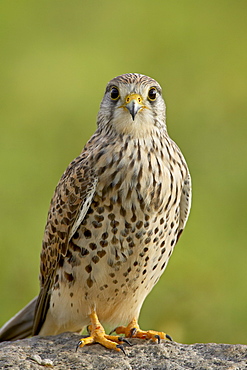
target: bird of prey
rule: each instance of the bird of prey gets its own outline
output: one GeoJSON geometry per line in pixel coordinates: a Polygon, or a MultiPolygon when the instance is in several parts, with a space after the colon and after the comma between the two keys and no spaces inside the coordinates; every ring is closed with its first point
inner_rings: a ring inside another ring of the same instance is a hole
{"type": "Polygon", "coordinates": [[[79,341],[78,347],[95,342],[100,343],[106,347],[120,351],[123,347],[124,338],[135,337],[156,340],[171,338],[163,332],[141,330],[138,325],[138,318],[143,302],[166,268],[168,261],[188,219],[191,202],[191,180],[186,162],[180,150],[168,134],[166,124],[166,109],[160,85],[152,78],[136,73],[127,73],[112,79],[107,85],[97,118],[97,129],[78,157],[71,162],[59,181],[50,204],[41,253],[40,272],[40,294],[4,326],[0,332],[0,340],[11,340],[32,335],[54,335],[67,331],[79,332],[88,325],[89,335],[79,341]],[[116,335],[107,335],[101,323],[114,324],[116,335]]]}

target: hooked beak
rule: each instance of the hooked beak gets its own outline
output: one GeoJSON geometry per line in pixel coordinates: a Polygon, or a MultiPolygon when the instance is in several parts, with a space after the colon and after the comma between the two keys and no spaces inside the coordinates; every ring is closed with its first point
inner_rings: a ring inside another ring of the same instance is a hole
{"type": "Polygon", "coordinates": [[[129,111],[132,117],[133,121],[134,121],[136,115],[139,110],[144,106],[141,95],[137,94],[131,94],[126,96],[124,107],[126,107],[129,111]]]}

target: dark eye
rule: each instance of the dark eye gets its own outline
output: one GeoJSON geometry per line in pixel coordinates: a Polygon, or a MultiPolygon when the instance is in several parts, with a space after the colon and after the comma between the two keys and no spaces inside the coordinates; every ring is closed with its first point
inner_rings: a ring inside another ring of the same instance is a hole
{"type": "Polygon", "coordinates": [[[151,102],[152,101],[156,100],[157,92],[156,88],[152,87],[152,89],[151,87],[148,93],[148,98],[151,102]]]}
{"type": "Polygon", "coordinates": [[[120,95],[119,96],[119,91],[117,87],[113,86],[111,89],[110,94],[112,100],[116,100],[118,99],[120,95]]]}

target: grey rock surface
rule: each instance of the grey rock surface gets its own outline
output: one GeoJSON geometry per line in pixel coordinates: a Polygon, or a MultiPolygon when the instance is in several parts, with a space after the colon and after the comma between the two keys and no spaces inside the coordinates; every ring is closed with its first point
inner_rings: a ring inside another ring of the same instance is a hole
{"type": "Polygon", "coordinates": [[[86,346],[75,351],[76,345],[81,337],[80,335],[71,333],[65,333],[60,335],[51,337],[36,337],[20,340],[13,342],[4,342],[0,343],[0,369],[50,369],[61,370],[66,369],[77,370],[81,369],[134,370],[151,370],[165,369],[169,370],[196,369],[225,369],[238,370],[247,369],[247,346],[243,345],[217,344],[197,344],[187,345],[174,342],[163,342],[158,344],[137,339],[131,339],[133,346],[125,346],[126,354],[108,350],[97,344],[86,346]]]}

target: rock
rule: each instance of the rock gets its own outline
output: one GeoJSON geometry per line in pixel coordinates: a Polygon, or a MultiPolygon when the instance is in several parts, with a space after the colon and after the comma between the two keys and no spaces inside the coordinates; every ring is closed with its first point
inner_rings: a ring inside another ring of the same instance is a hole
{"type": "Polygon", "coordinates": [[[42,369],[42,368],[58,370],[68,369],[73,370],[81,369],[134,370],[151,370],[165,369],[169,370],[196,369],[204,370],[205,369],[219,369],[238,370],[247,368],[247,346],[243,345],[217,344],[195,344],[189,345],[163,341],[159,344],[136,339],[132,339],[133,346],[125,346],[126,354],[119,352],[108,350],[97,344],[86,346],[75,351],[76,345],[81,337],[80,335],[71,333],[64,333],[58,336],[42,337],[34,337],[13,342],[4,342],[0,343],[0,369],[42,369]]]}

